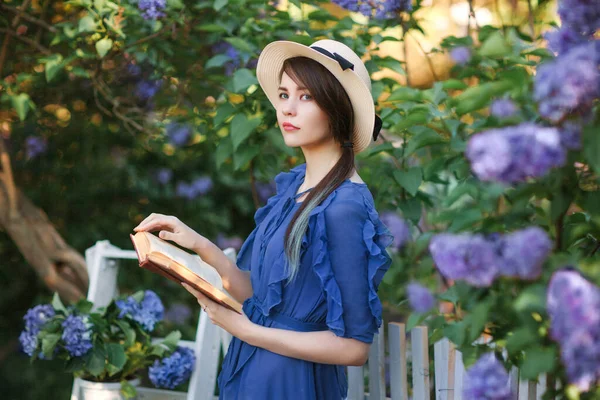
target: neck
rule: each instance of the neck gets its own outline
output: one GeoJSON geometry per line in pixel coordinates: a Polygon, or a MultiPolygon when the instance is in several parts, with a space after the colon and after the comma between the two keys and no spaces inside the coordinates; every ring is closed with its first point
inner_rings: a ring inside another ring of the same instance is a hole
{"type": "Polygon", "coordinates": [[[310,149],[303,147],[302,148],[306,162],[306,170],[303,183],[300,189],[302,191],[316,186],[332,169],[341,157],[343,148],[342,150],[339,144],[333,141],[331,145],[310,149]]]}

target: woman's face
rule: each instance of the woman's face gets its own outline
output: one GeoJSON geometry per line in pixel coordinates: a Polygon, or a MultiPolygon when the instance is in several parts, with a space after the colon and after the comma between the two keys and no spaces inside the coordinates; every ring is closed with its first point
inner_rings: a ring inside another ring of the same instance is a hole
{"type": "Polygon", "coordinates": [[[284,71],[278,91],[277,114],[277,119],[286,145],[290,147],[296,147],[300,146],[306,149],[317,147],[325,143],[333,140],[329,127],[329,121],[327,115],[318,105],[307,89],[297,85],[284,71]]]}

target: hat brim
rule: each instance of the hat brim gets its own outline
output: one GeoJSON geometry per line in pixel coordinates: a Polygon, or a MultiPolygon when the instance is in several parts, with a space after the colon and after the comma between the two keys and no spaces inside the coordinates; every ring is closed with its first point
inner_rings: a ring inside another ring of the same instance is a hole
{"type": "Polygon", "coordinates": [[[269,44],[262,51],[258,60],[256,72],[259,83],[273,106],[277,107],[279,82],[278,77],[285,60],[292,57],[302,56],[313,59],[329,70],[345,89],[351,101],[355,116],[355,123],[352,141],[354,153],[358,153],[366,148],[372,140],[375,118],[375,110],[371,92],[361,78],[351,69],[342,70],[339,63],[331,58],[307,46],[292,41],[277,41],[269,44]]]}

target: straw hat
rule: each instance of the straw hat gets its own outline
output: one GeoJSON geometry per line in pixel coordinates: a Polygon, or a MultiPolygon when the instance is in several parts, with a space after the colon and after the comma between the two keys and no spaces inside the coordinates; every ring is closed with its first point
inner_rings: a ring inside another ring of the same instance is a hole
{"type": "Polygon", "coordinates": [[[292,41],[275,41],[266,46],[262,51],[258,60],[256,73],[258,81],[272,104],[276,107],[278,98],[279,74],[286,59],[299,56],[307,57],[318,62],[328,69],[338,80],[346,91],[352,104],[355,115],[355,124],[352,138],[354,154],[365,150],[372,140],[376,140],[381,128],[381,120],[375,113],[375,109],[371,91],[371,82],[369,74],[364,64],[358,55],[346,45],[337,41],[327,39],[314,42],[310,47],[292,41]]]}

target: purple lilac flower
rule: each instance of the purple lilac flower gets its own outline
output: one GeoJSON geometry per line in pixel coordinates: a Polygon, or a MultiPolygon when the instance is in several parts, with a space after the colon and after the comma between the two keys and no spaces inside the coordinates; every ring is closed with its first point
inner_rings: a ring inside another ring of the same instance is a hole
{"type": "Polygon", "coordinates": [[[558,13],[561,18],[562,23],[578,31],[585,36],[592,35],[600,28],[600,3],[596,0],[562,0],[559,2],[558,13]]]}
{"type": "Polygon", "coordinates": [[[244,241],[238,236],[230,237],[226,237],[222,232],[219,232],[215,241],[215,243],[219,248],[224,249],[232,247],[238,252],[241,247],[244,241]]]}
{"type": "Polygon", "coordinates": [[[551,168],[561,166],[565,161],[565,151],[561,145],[559,133],[556,128],[538,126],[532,123],[523,123],[519,125],[497,129],[491,129],[487,131],[473,136],[468,143],[466,154],[471,163],[472,170],[479,179],[486,181],[496,181],[508,183],[523,181],[530,177],[539,177],[545,175],[551,168]]]}
{"type": "Polygon", "coordinates": [[[454,62],[460,65],[463,65],[469,62],[472,56],[470,48],[465,46],[459,46],[461,47],[456,47],[451,50],[450,52],[450,56],[454,62]]]}
{"type": "Polygon", "coordinates": [[[538,278],[542,271],[542,267],[552,249],[552,243],[548,235],[543,229],[534,226],[518,231],[512,233],[503,237],[499,242],[499,249],[501,256],[501,261],[499,264],[500,272],[503,276],[516,277],[530,280],[538,278]]]}
{"type": "Polygon", "coordinates": [[[540,66],[537,71],[534,84],[534,99],[538,102],[539,114],[553,122],[559,122],[570,113],[584,112],[590,109],[593,100],[599,96],[600,81],[597,50],[595,43],[578,46],[562,56],[540,66]]]}
{"type": "Polygon", "coordinates": [[[138,99],[142,101],[147,101],[151,99],[155,96],[162,85],[162,80],[142,80],[137,83],[135,90],[135,94],[138,99]]]}
{"type": "Polygon", "coordinates": [[[35,136],[29,136],[26,140],[26,158],[31,159],[35,158],[39,155],[45,153],[47,149],[47,143],[45,139],[41,137],[35,136]]]}
{"type": "Polygon", "coordinates": [[[600,380],[600,288],[587,281],[576,270],[564,269],[554,273],[550,281],[547,294],[547,310],[551,320],[550,335],[561,346],[561,359],[566,369],[569,381],[582,391],[588,391],[596,381],[600,380]]]}
{"type": "Polygon", "coordinates": [[[138,4],[138,8],[143,12],[142,15],[144,19],[149,20],[155,20],[164,16],[165,16],[165,12],[161,12],[166,8],[166,0],[139,0],[138,4]]]}
{"type": "Polygon", "coordinates": [[[38,305],[28,310],[23,318],[25,322],[25,329],[30,332],[37,334],[43,325],[51,318],[55,315],[55,311],[51,304],[44,304],[42,305],[38,305]]]}
{"type": "Polygon", "coordinates": [[[464,400],[510,400],[513,398],[510,386],[509,376],[502,364],[498,361],[493,353],[485,353],[467,372],[463,391],[464,400]]]}
{"type": "Polygon", "coordinates": [[[225,76],[231,76],[236,69],[241,66],[241,58],[240,54],[236,48],[228,42],[224,41],[221,41],[212,46],[213,54],[225,54],[232,59],[224,64],[225,72],[225,76]]]}
{"type": "Polygon", "coordinates": [[[36,350],[38,345],[37,332],[27,331],[29,330],[23,330],[19,337],[19,341],[21,346],[21,350],[28,355],[32,356],[36,350]]]}
{"type": "Polygon", "coordinates": [[[68,352],[73,356],[81,356],[87,353],[92,348],[91,335],[91,324],[87,321],[87,317],[78,316],[71,314],[62,323],[63,330],[62,339],[68,352]]]}
{"type": "Polygon", "coordinates": [[[164,307],[159,297],[152,290],[146,290],[143,300],[139,303],[130,295],[126,300],[118,300],[115,302],[120,311],[118,318],[122,318],[127,315],[128,315],[141,325],[145,329],[149,332],[153,331],[155,324],[163,319],[164,313],[164,307]]]}
{"type": "Polygon", "coordinates": [[[161,360],[155,360],[154,364],[149,367],[148,375],[150,379],[155,387],[173,389],[188,380],[194,368],[196,358],[192,349],[180,346],[179,345],[173,354],[161,360]]]}
{"type": "Polygon", "coordinates": [[[548,48],[553,52],[562,55],[566,53],[573,48],[589,40],[573,29],[567,26],[563,26],[559,29],[555,29],[544,34],[544,38],[548,41],[548,48]]]}
{"type": "Polygon", "coordinates": [[[256,182],[255,186],[258,196],[259,200],[262,204],[266,204],[267,200],[271,197],[276,194],[276,183],[273,181],[265,183],[266,182],[256,182]]]}
{"type": "Polygon", "coordinates": [[[438,269],[446,278],[454,280],[462,279],[474,286],[483,287],[490,286],[498,273],[498,258],[493,242],[486,240],[483,236],[478,234],[472,235],[464,233],[460,234],[450,234],[442,233],[433,237],[429,245],[429,249],[438,269]]]}
{"type": "Polygon", "coordinates": [[[333,0],[334,3],[350,11],[359,12],[368,17],[373,17],[377,19],[388,19],[396,17],[398,13],[412,10],[412,0],[371,0],[367,1],[351,0],[333,0]]]}
{"type": "Polygon", "coordinates": [[[166,131],[170,142],[175,146],[180,147],[184,145],[188,142],[192,132],[192,129],[190,125],[181,123],[174,122],[170,122],[166,127],[166,131]]]}
{"type": "Polygon", "coordinates": [[[400,250],[404,246],[407,241],[411,240],[411,234],[410,229],[408,225],[404,219],[396,213],[391,211],[385,211],[380,214],[380,219],[383,224],[390,230],[390,232],[394,237],[391,248],[396,250],[400,250]]]}
{"type": "Polygon", "coordinates": [[[412,310],[419,313],[423,313],[427,312],[432,309],[435,305],[435,299],[430,290],[422,285],[413,282],[407,285],[407,294],[410,306],[412,310]]]}
{"type": "Polygon", "coordinates": [[[497,99],[492,102],[490,109],[490,113],[495,117],[500,119],[507,118],[514,116],[518,110],[517,107],[513,101],[509,99],[497,99]]]}
{"type": "Polygon", "coordinates": [[[156,179],[159,183],[164,185],[170,182],[173,176],[173,172],[171,169],[167,168],[161,168],[156,171],[156,179]]]}
{"type": "Polygon", "coordinates": [[[165,313],[165,321],[168,321],[172,323],[182,325],[186,323],[192,315],[192,310],[188,305],[181,303],[176,303],[169,307],[165,313]]]}

